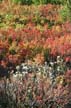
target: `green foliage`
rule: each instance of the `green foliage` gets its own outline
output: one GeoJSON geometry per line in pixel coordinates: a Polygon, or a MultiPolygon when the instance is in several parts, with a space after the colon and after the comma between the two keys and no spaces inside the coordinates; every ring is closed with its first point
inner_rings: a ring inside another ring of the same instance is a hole
{"type": "Polygon", "coordinates": [[[32,0],[32,1],[35,5],[42,4],[47,4],[47,1],[49,0],[32,0]]]}
{"type": "Polygon", "coordinates": [[[32,0],[12,0],[13,3],[20,4],[25,4],[29,5],[32,4],[32,0]]]}
{"type": "MultiPolygon", "coordinates": [[[[60,10],[60,14],[63,20],[63,21],[70,20],[71,22],[71,0],[64,0],[63,6],[64,7],[60,10]]],[[[62,1],[63,1],[63,0],[62,0],[62,1]]]]}
{"type": "Polygon", "coordinates": [[[55,4],[65,4],[66,0],[32,0],[34,4],[46,4],[50,3],[55,4]]]}
{"type": "Polygon", "coordinates": [[[33,4],[38,5],[39,4],[39,0],[32,0],[33,4]]]}
{"type": "Polygon", "coordinates": [[[37,5],[42,4],[46,4],[48,0],[12,0],[12,2],[18,4],[18,3],[23,4],[25,4],[29,5],[33,3],[33,4],[37,5]]]}
{"type": "Polygon", "coordinates": [[[69,20],[71,21],[71,0],[65,0],[64,4],[63,9],[61,9],[60,13],[62,17],[62,18],[64,21],[69,20]]]}
{"type": "Polygon", "coordinates": [[[0,0],[1,3],[3,0],[0,0]]]}
{"type": "Polygon", "coordinates": [[[16,3],[14,4],[22,3],[22,0],[11,0],[11,2],[16,3]]]}
{"type": "Polygon", "coordinates": [[[67,1],[65,0],[12,0],[12,2],[18,4],[18,3],[23,4],[27,4],[28,5],[33,4],[37,5],[44,4],[52,3],[53,4],[63,4],[67,1]]]}
{"type": "Polygon", "coordinates": [[[64,4],[66,0],[46,0],[49,2],[53,4],[64,4]]]}
{"type": "Polygon", "coordinates": [[[5,15],[5,20],[6,20],[10,21],[13,17],[13,15],[8,13],[8,14],[5,15]]]}
{"type": "Polygon", "coordinates": [[[67,0],[67,6],[71,12],[71,0],[67,0]]]}
{"type": "MultiPolygon", "coordinates": [[[[44,4],[52,3],[53,4],[63,4],[68,3],[68,5],[71,1],[71,0],[9,0],[12,2],[16,4],[27,4],[28,5],[33,4],[37,5],[44,4]]],[[[4,1],[5,0],[0,0],[0,2],[4,1]]]]}
{"type": "Polygon", "coordinates": [[[60,14],[62,17],[63,21],[64,21],[68,20],[70,16],[69,13],[69,9],[66,4],[63,8],[63,9],[60,10],[60,14]]]}

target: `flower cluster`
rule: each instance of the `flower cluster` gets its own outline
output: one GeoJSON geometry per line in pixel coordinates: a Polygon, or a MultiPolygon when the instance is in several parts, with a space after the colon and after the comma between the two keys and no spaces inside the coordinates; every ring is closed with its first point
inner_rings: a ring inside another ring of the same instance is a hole
{"type": "Polygon", "coordinates": [[[70,81],[71,83],[71,70],[67,71],[65,75],[57,77],[57,80],[59,80],[59,82],[55,81],[57,82],[53,84],[50,83],[50,79],[45,76],[43,78],[42,74],[34,73],[26,73],[25,76],[22,76],[22,79],[20,79],[21,77],[18,75],[16,80],[14,76],[11,76],[9,80],[8,79],[6,80],[4,79],[0,80],[0,105],[1,107],[10,108],[8,107],[13,108],[11,107],[16,108],[14,107],[19,108],[17,107],[24,108],[31,108],[29,107],[38,108],[52,108],[50,107],[55,108],[66,108],[66,107],[70,108],[71,102],[71,94],[70,89],[71,85],[70,81]],[[62,81],[63,79],[63,83],[62,81]]]}

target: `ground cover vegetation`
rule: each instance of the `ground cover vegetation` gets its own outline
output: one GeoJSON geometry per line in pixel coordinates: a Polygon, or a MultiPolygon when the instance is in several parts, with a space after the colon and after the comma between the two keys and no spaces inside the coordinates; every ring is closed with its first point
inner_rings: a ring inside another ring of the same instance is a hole
{"type": "Polygon", "coordinates": [[[69,0],[0,0],[0,108],[70,108],[71,106],[71,91],[70,93],[71,85],[71,13],[71,1],[69,0]]]}

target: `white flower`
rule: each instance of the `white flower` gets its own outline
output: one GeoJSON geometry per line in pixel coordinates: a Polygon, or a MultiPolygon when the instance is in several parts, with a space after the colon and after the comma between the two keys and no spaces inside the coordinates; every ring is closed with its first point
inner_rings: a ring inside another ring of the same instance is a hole
{"type": "Polygon", "coordinates": [[[16,69],[19,70],[20,68],[19,64],[18,66],[17,64],[16,69]]]}
{"type": "Polygon", "coordinates": [[[20,65],[24,67],[25,65],[25,63],[23,63],[20,65]]]}
{"type": "Polygon", "coordinates": [[[61,56],[57,56],[57,59],[61,58],[59,57],[61,56]]]}
{"type": "Polygon", "coordinates": [[[24,70],[28,70],[28,67],[27,66],[23,66],[22,69],[24,70]]]}
{"type": "Polygon", "coordinates": [[[51,66],[53,66],[55,64],[52,62],[50,62],[51,66]]]}
{"type": "Polygon", "coordinates": [[[60,71],[60,67],[58,65],[57,70],[58,71],[60,71]]]}

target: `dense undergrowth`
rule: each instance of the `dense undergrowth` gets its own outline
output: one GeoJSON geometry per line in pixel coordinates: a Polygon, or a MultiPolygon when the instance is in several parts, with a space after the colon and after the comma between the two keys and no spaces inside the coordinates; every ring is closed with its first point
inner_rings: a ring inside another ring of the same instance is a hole
{"type": "Polygon", "coordinates": [[[0,5],[0,108],[70,108],[71,106],[71,94],[70,90],[71,86],[71,14],[70,16],[71,9],[70,4],[70,0],[18,0],[14,0],[8,1],[10,0],[5,1],[1,0],[0,5]],[[25,67],[29,67],[29,68],[25,74],[25,67]],[[8,74],[5,72],[9,72],[9,76],[7,76],[7,80],[5,75],[8,74]],[[23,63],[27,63],[28,59],[29,60],[28,64],[24,65],[23,63]],[[11,72],[15,72],[16,73],[11,73],[11,72]],[[18,79],[14,79],[12,78],[17,78],[18,79]]]}

